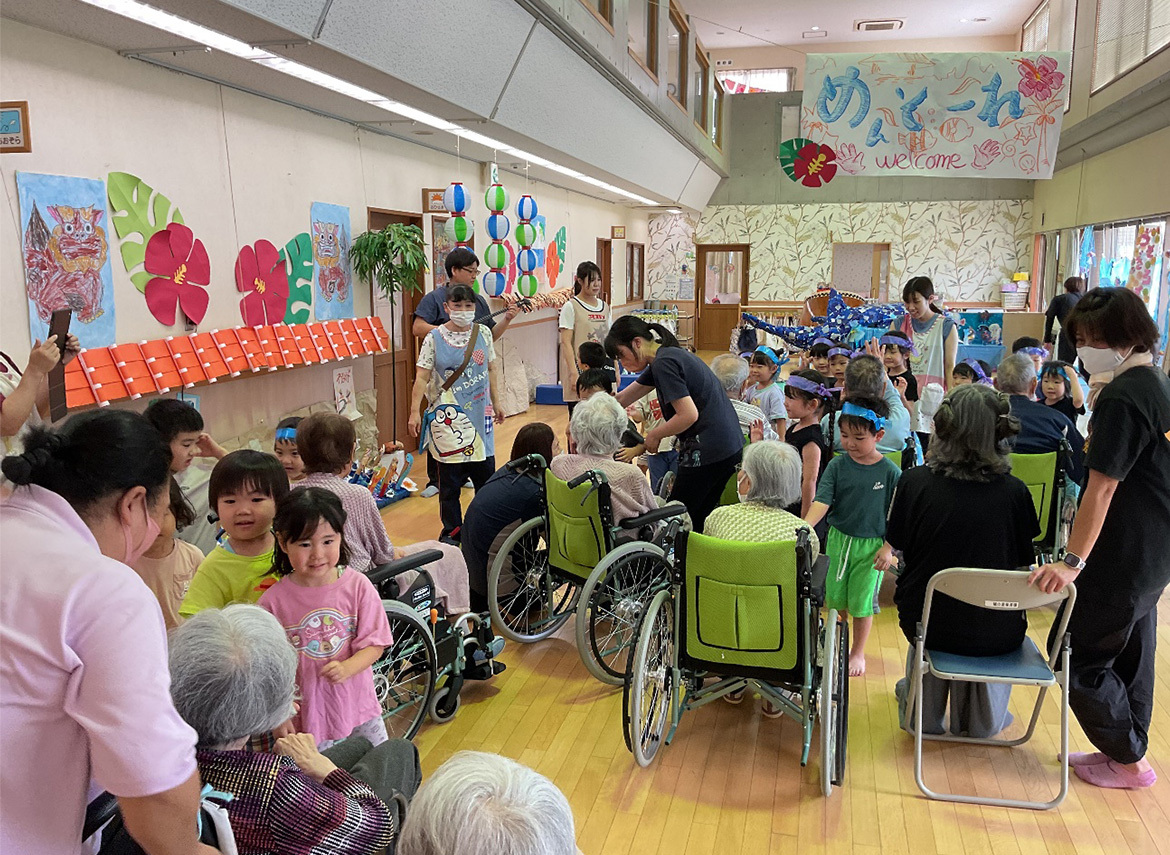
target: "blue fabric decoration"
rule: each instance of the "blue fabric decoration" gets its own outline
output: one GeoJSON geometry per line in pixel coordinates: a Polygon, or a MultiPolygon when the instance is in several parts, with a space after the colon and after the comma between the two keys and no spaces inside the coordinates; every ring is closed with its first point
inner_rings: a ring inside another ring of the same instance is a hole
{"type": "Polygon", "coordinates": [[[903,306],[896,304],[868,304],[856,307],[848,306],[836,290],[831,289],[825,317],[815,317],[811,326],[770,324],[753,315],[745,313],[741,316],[744,321],[759,329],[777,336],[795,348],[806,350],[820,338],[827,338],[834,342],[848,341],[856,337],[855,333],[861,327],[888,328],[893,319],[904,314],[903,306]]]}
{"type": "Polygon", "coordinates": [[[871,409],[862,407],[854,403],[846,401],[842,406],[840,411],[842,415],[852,416],[862,418],[874,425],[877,431],[884,430],[886,423],[886,419],[877,415],[871,409]]]}

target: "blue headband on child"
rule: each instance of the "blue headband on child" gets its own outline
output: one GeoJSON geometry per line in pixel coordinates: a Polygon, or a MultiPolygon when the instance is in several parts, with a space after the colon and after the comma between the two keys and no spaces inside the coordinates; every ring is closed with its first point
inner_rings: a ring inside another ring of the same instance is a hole
{"type": "Polygon", "coordinates": [[[1044,348],[1038,347],[1025,347],[1016,352],[1022,352],[1034,357],[1047,358],[1048,353],[1044,348]]]}
{"type": "Polygon", "coordinates": [[[789,361],[786,356],[782,358],[770,347],[766,345],[759,345],[754,352],[756,354],[761,354],[768,358],[778,368],[789,361]]]}
{"type": "Polygon", "coordinates": [[[912,341],[908,340],[896,335],[891,335],[887,334],[880,337],[879,344],[883,346],[891,345],[909,350],[913,355],[918,355],[918,351],[912,341]]]}
{"type": "Polygon", "coordinates": [[[786,385],[793,388],[798,389],[818,397],[824,398],[828,398],[832,397],[832,390],[820,384],[798,375],[794,375],[787,378],[786,385]]]}
{"type": "Polygon", "coordinates": [[[855,352],[850,348],[842,346],[837,346],[829,349],[827,356],[831,358],[838,355],[843,355],[852,358],[855,352]]]}
{"type": "Polygon", "coordinates": [[[846,401],[842,406],[840,411],[842,415],[852,416],[862,418],[874,425],[875,430],[879,431],[883,430],[886,424],[886,419],[877,415],[871,409],[846,401]]]}
{"type": "Polygon", "coordinates": [[[297,432],[295,427],[287,427],[283,428],[277,428],[275,435],[275,441],[295,441],[297,432]]]}
{"type": "Polygon", "coordinates": [[[993,385],[993,381],[989,378],[976,360],[972,358],[966,358],[961,362],[973,370],[977,377],[980,384],[989,386],[993,385]]]}

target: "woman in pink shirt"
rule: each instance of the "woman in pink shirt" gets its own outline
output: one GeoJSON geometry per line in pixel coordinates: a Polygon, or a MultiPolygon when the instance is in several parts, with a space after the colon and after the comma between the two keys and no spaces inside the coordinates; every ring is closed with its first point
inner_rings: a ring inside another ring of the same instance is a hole
{"type": "Polygon", "coordinates": [[[0,780],[0,837],[5,851],[25,855],[68,855],[81,852],[81,834],[90,780],[117,796],[128,831],[152,855],[188,855],[214,852],[197,841],[197,819],[200,784],[195,765],[195,733],[176,714],[169,692],[165,630],[159,603],[130,567],[155,541],[166,506],[171,453],[156,429],[139,414],[103,409],[73,416],[58,430],[35,428],[28,433],[23,454],[4,458],[1,471],[16,487],[0,502],[0,540],[4,545],[0,592],[0,752],[6,769],[0,780]]]}

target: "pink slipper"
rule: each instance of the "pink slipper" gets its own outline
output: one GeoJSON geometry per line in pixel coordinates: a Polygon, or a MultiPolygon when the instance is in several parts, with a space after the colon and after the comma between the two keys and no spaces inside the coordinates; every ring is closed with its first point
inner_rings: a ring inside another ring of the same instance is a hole
{"type": "Polygon", "coordinates": [[[1123,789],[1141,789],[1153,786],[1158,778],[1153,768],[1142,773],[1135,773],[1127,770],[1112,761],[1099,764],[1083,765],[1075,767],[1075,774],[1083,780],[1097,787],[1123,789]]]}
{"type": "MultiPolygon", "coordinates": [[[[1101,752],[1070,752],[1068,760],[1071,767],[1094,765],[1101,764],[1109,761],[1109,757],[1101,752]]],[[[1057,757],[1058,763],[1061,758],[1058,753],[1057,757]]]]}

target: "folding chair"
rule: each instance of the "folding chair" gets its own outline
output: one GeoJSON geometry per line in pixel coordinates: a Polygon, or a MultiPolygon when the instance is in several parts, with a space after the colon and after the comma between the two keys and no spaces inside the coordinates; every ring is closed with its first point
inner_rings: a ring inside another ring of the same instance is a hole
{"type": "Polygon", "coordinates": [[[952,568],[937,573],[928,583],[922,620],[918,626],[904,726],[914,734],[915,780],[920,790],[931,799],[982,805],[1048,810],[1060,804],[1068,792],[1068,753],[1069,675],[1070,640],[1066,630],[1076,598],[1075,586],[1070,584],[1060,593],[1046,594],[1028,584],[1029,572],[960,568],[952,568]],[[928,787],[923,777],[922,746],[924,739],[1010,747],[1021,745],[1032,737],[1047,690],[1059,684],[1061,691],[1061,775],[1059,792],[1051,801],[1033,801],[937,792],[928,787]],[[1065,600],[1047,659],[1042,654],[1028,635],[1017,650],[999,656],[968,656],[932,651],[925,647],[933,599],[937,592],[978,607],[1005,611],[1032,610],[1065,600]],[[928,673],[941,680],[1035,686],[1040,689],[1025,735],[1012,740],[922,733],[924,675],[928,673]],[[1062,665],[1056,673],[1058,657],[1062,665]]]}

